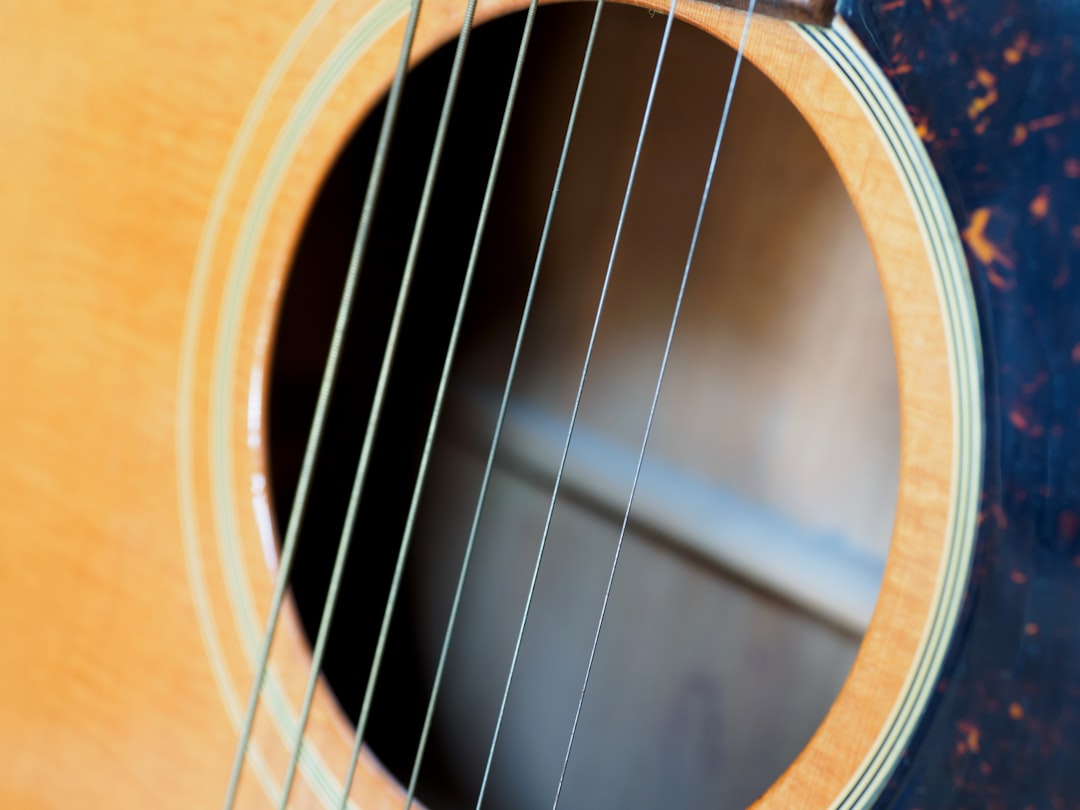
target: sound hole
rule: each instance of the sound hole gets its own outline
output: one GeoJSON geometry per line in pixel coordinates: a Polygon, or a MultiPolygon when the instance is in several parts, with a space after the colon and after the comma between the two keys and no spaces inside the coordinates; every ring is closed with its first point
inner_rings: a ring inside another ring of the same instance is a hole
{"type": "MultiPolygon", "coordinates": [[[[871,255],[850,201],[825,153],[793,106],[760,74],[747,65],[739,88],[561,803],[566,807],[741,807],[757,797],[797,755],[824,716],[853,660],[893,523],[899,456],[896,378],[884,306],[871,255]]],[[[517,809],[551,806],[644,425],[733,55],[727,47],[687,26],[676,27],[614,275],[484,806],[517,809]]],[[[606,9],[421,779],[421,799],[438,810],[473,806],[481,776],[603,275],[663,18],[623,6],[606,9]]],[[[581,4],[546,8],[539,18],[368,733],[370,745],[401,780],[408,778],[530,273],[592,11],[581,4]]],[[[356,721],[399,543],[523,19],[518,15],[482,26],[473,36],[323,671],[343,710],[356,721]]],[[[303,629],[315,638],[452,55],[439,50],[411,72],[291,582],[303,629]]],[[[279,526],[286,523],[371,160],[382,109],[362,124],[328,174],[301,237],[282,307],[269,392],[270,467],[279,526]]]]}

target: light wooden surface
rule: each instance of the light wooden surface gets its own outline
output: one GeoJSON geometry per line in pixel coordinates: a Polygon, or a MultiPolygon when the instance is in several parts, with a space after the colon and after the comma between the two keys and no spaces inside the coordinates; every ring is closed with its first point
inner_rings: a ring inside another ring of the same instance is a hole
{"type": "MultiPolygon", "coordinates": [[[[287,62],[248,135],[243,134],[262,85],[309,9],[300,1],[256,9],[196,0],[179,12],[175,4],[109,2],[83,8],[9,3],[1,31],[4,179],[0,187],[0,375],[0,619],[7,629],[0,656],[0,804],[6,807],[209,807],[220,802],[235,736],[223,696],[232,689],[243,699],[251,669],[235,617],[245,593],[264,617],[271,585],[258,518],[265,500],[259,402],[272,320],[289,254],[318,181],[344,139],[386,85],[396,53],[400,22],[354,63],[306,128],[279,181],[243,285],[237,321],[219,320],[233,280],[230,261],[266,164],[297,100],[350,25],[371,8],[367,1],[330,4],[287,62]],[[231,408],[224,439],[213,432],[220,341],[233,347],[236,374],[227,381],[231,408]],[[233,515],[246,579],[238,591],[227,581],[220,551],[221,514],[233,515]],[[220,227],[206,257],[205,287],[192,287],[216,199],[221,201],[220,227]],[[247,139],[227,193],[220,193],[237,139],[247,139]],[[230,449],[223,489],[213,460],[223,441],[230,449]],[[222,652],[216,676],[209,651],[216,643],[222,652]]],[[[899,506],[889,567],[876,618],[840,698],[805,753],[761,802],[764,808],[824,807],[851,777],[885,721],[902,686],[932,599],[948,505],[952,418],[944,340],[932,275],[903,190],[886,153],[833,73],[783,24],[757,24],[749,55],[800,107],[833,157],[863,220],[881,272],[896,340],[903,434],[899,506]]],[[[319,692],[309,744],[339,780],[349,747],[349,732],[327,692],[319,692]]],[[[303,646],[293,623],[284,623],[273,661],[286,701],[297,706],[306,670],[303,646]]],[[[367,807],[394,806],[395,790],[369,758],[353,795],[367,807]]],[[[451,2],[431,3],[424,14],[421,51],[449,37],[459,13],[451,2]]],[[[258,720],[256,740],[278,782],[286,752],[281,732],[264,710],[258,720]]],[[[739,16],[694,5],[684,15],[732,41],[737,35],[739,16]]],[[[265,787],[248,772],[241,805],[267,806],[265,787]]],[[[319,806],[319,792],[301,778],[294,806],[319,806]]],[[[487,17],[509,4],[484,4],[487,17]]]]}

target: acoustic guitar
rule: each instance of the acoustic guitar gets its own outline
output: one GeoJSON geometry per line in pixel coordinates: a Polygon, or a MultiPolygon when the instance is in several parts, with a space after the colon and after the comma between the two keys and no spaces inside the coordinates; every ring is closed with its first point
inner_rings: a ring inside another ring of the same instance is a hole
{"type": "Polygon", "coordinates": [[[1,35],[4,179],[0,187],[0,620],[0,807],[454,807],[1069,808],[1080,806],[1080,276],[1080,8],[1066,0],[775,0],[543,6],[493,0],[290,0],[273,4],[7,3],[1,35]]]}

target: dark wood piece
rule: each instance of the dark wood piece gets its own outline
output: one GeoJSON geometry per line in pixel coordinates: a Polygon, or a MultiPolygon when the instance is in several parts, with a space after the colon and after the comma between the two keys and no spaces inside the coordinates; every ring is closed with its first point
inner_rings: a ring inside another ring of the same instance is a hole
{"type": "Polygon", "coordinates": [[[909,753],[874,807],[896,810],[955,807],[1072,808],[1080,806],[1080,769],[1076,768],[1080,723],[1080,529],[1080,283],[1080,98],[1076,78],[1080,65],[1080,7],[1072,1],[986,0],[977,3],[912,0],[843,0],[840,11],[888,75],[906,105],[937,168],[966,250],[982,331],[986,434],[980,523],[965,608],[937,686],[938,697],[909,746],[909,753]]]}

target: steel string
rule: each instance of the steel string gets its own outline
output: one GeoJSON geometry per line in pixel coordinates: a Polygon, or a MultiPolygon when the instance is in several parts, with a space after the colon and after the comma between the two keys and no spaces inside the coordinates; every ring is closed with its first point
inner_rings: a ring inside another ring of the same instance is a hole
{"type": "MultiPolygon", "coordinates": [[[[378,377],[336,556],[315,642],[296,735],[291,751],[286,778],[279,804],[279,810],[286,807],[303,747],[303,737],[322,663],[348,554],[351,547],[357,514],[381,417],[390,375],[437,175],[476,8],[476,0],[468,1],[445,94],[398,295],[378,377]]],[[[342,807],[346,801],[355,773],[358,748],[351,759],[342,793],[342,807]]]]}
{"type": "Polygon", "coordinates": [[[525,20],[516,62],[507,97],[467,266],[424,443],[409,508],[365,690],[351,754],[349,777],[339,805],[344,808],[357,761],[363,742],[393,616],[418,513],[427,472],[442,411],[466,309],[492,200],[535,17],[538,0],[533,0],[525,20]]]}
{"type": "Polygon", "coordinates": [[[409,810],[413,803],[420,769],[423,759],[465,584],[494,466],[495,457],[504,424],[511,391],[535,294],[541,266],[552,222],[589,64],[603,7],[604,0],[597,0],[596,6],[567,126],[529,285],[510,362],[471,525],[444,636],[408,786],[405,810],[409,810]]]}
{"type": "Polygon", "coordinates": [[[684,268],[654,390],[627,504],[623,517],[613,559],[605,589],[600,612],[577,705],[553,803],[553,810],[558,807],[587,689],[592,671],[601,631],[606,614],[617,566],[619,561],[632,508],[665,374],[690,272],[700,233],[706,206],[713,181],[719,153],[730,112],[735,87],[743,57],[756,0],[750,0],[717,134],[714,144],[687,257],[684,268]]]}
{"type": "Polygon", "coordinates": [[[676,0],[671,0],[641,125],[639,131],[629,175],[622,202],[614,238],[608,261],[572,410],[568,429],[556,475],[533,570],[502,696],[475,808],[480,810],[489,780],[494,755],[505,714],[509,694],[535,592],[538,577],[564,472],[586,380],[607,295],[645,137],[652,110],[661,70],[672,30],[676,0]]]}
{"type": "Polygon", "coordinates": [[[256,658],[255,669],[231,769],[223,805],[225,810],[234,808],[243,766],[250,743],[254,719],[266,674],[270,652],[292,566],[326,418],[337,375],[341,352],[351,316],[353,299],[361,265],[366,249],[402,95],[422,0],[412,0],[396,69],[388,97],[341,298],[338,309],[299,475],[293,503],[282,544],[281,554],[265,630],[256,658]]]}

